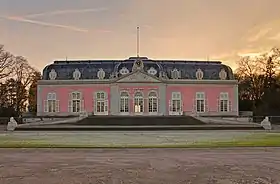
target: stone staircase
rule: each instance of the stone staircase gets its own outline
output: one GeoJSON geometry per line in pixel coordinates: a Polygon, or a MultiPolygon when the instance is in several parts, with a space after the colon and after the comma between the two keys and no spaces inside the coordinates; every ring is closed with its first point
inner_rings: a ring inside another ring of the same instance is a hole
{"type": "Polygon", "coordinates": [[[148,131],[171,130],[260,130],[263,128],[257,125],[243,124],[238,124],[216,123],[209,123],[194,117],[190,116],[89,116],[80,120],[72,121],[61,121],[56,123],[35,125],[21,126],[17,127],[16,130],[25,131],[30,131],[34,130],[39,131],[148,131]]]}

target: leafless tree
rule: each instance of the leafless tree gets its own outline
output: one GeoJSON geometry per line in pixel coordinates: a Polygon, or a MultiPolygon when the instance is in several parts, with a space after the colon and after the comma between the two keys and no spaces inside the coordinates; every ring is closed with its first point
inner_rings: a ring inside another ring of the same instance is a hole
{"type": "Polygon", "coordinates": [[[16,110],[17,114],[20,114],[22,111],[23,107],[25,107],[27,102],[27,96],[22,94],[23,92],[21,91],[27,91],[30,86],[34,78],[35,73],[36,75],[36,70],[32,67],[24,57],[20,56],[16,56],[14,59],[13,72],[13,78],[15,82],[16,87],[15,85],[16,92],[15,90],[16,96],[16,110]]]}
{"type": "Polygon", "coordinates": [[[21,82],[24,87],[27,89],[33,80],[36,73],[37,72],[35,68],[32,67],[24,57],[20,56],[16,56],[15,58],[15,62],[13,68],[14,78],[17,82],[21,82]]]}
{"type": "Polygon", "coordinates": [[[276,80],[277,75],[279,75],[280,63],[280,52],[278,48],[273,48],[268,52],[256,57],[242,57],[238,62],[237,76],[238,76],[241,88],[240,94],[246,94],[245,96],[249,97],[249,99],[253,101],[253,111],[261,101],[265,93],[273,84],[273,80],[276,80]]]}
{"type": "Polygon", "coordinates": [[[2,45],[0,45],[0,80],[5,78],[11,75],[12,71],[12,67],[14,63],[14,56],[10,53],[4,50],[4,46],[2,45]]]}

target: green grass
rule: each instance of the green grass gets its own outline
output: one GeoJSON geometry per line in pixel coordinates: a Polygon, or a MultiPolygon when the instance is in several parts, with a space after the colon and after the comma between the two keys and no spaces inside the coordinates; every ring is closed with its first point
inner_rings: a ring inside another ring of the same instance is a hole
{"type": "Polygon", "coordinates": [[[50,141],[39,139],[29,139],[23,140],[18,138],[10,137],[11,136],[0,137],[0,148],[218,148],[241,147],[280,147],[280,133],[265,133],[263,134],[253,134],[247,137],[228,141],[219,141],[197,142],[187,143],[161,144],[153,144],[155,145],[147,144],[143,145],[139,144],[124,144],[118,143],[120,144],[106,143],[108,144],[101,143],[97,145],[91,144],[82,144],[60,143],[50,142],[50,141]]]}

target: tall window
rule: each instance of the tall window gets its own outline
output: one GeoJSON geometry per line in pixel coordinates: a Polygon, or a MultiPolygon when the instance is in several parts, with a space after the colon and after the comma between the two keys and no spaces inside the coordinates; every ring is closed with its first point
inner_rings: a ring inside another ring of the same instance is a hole
{"type": "Polygon", "coordinates": [[[107,96],[107,93],[102,91],[98,92],[95,94],[96,104],[95,102],[96,106],[96,113],[99,114],[103,114],[108,112],[107,96]]]}
{"type": "Polygon", "coordinates": [[[205,93],[203,92],[197,92],[196,95],[196,112],[200,113],[205,112],[205,93]]]}
{"type": "Polygon", "coordinates": [[[221,94],[220,92],[219,103],[219,111],[222,112],[228,112],[229,110],[229,100],[228,93],[222,92],[221,94]]]}
{"type": "Polygon", "coordinates": [[[123,113],[128,113],[129,111],[129,96],[128,92],[121,92],[120,97],[120,112],[123,113]]]}
{"type": "Polygon", "coordinates": [[[78,113],[82,111],[82,100],[81,93],[79,92],[73,92],[69,94],[69,112],[78,113]]]}
{"type": "Polygon", "coordinates": [[[139,113],[143,113],[144,111],[144,103],[143,94],[140,92],[136,92],[134,96],[134,112],[139,113]]]}
{"type": "Polygon", "coordinates": [[[148,110],[150,113],[154,113],[158,112],[158,102],[157,93],[155,92],[150,92],[148,98],[148,102],[149,102],[148,104],[149,108],[148,106],[148,110]]]}
{"type": "Polygon", "coordinates": [[[181,112],[182,110],[182,104],[181,93],[179,92],[172,92],[171,108],[170,109],[171,112],[181,112]]]}
{"type": "Polygon", "coordinates": [[[56,93],[48,93],[47,97],[47,101],[46,99],[44,103],[45,108],[45,112],[53,113],[58,112],[59,112],[59,102],[56,98],[56,93]]]}

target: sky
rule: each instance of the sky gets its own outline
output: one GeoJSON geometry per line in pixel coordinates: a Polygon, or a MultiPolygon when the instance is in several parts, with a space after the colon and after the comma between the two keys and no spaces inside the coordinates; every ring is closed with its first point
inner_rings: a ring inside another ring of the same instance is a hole
{"type": "Polygon", "coordinates": [[[234,69],[239,56],[250,55],[263,52],[271,48],[280,46],[280,0],[274,0],[0,0],[0,44],[4,45],[6,49],[14,54],[26,57],[31,64],[41,71],[46,65],[58,59],[125,59],[132,56],[136,56],[136,27],[140,26],[140,55],[155,59],[175,59],[198,60],[220,60],[234,69]]]}

